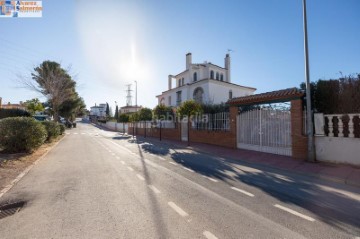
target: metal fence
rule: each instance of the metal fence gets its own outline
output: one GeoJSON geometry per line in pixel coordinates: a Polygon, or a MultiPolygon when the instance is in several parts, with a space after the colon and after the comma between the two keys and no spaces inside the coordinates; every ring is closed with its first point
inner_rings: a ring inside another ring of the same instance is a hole
{"type": "Polygon", "coordinates": [[[152,121],[142,121],[131,123],[130,124],[131,126],[129,127],[133,127],[134,124],[136,128],[144,128],[148,129],[153,128],[172,128],[176,128],[177,126],[176,122],[172,121],[156,120],[152,121]]]}
{"type": "Polygon", "coordinates": [[[206,114],[198,115],[194,117],[191,123],[192,127],[192,129],[197,130],[219,131],[229,131],[230,129],[230,113],[228,112],[219,112],[221,113],[210,114],[206,114]]]}

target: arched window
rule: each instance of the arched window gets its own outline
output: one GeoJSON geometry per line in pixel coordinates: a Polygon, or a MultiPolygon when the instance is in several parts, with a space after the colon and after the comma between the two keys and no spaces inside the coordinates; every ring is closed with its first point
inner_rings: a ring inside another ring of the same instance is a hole
{"type": "Polygon", "coordinates": [[[229,99],[232,99],[233,95],[232,97],[232,90],[229,90],[229,99]]]}
{"type": "Polygon", "coordinates": [[[216,72],[216,80],[219,80],[219,74],[220,73],[216,72]]]}
{"type": "Polygon", "coordinates": [[[197,87],[194,91],[193,94],[193,98],[196,102],[201,104],[202,102],[203,104],[203,96],[204,92],[202,88],[201,87],[197,87]]]}
{"type": "Polygon", "coordinates": [[[193,75],[193,80],[196,81],[197,81],[197,73],[195,71],[193,75]]]}
{"type": "Polygon", "coordinates": [[[211,70],[210,75],[210,79],[214,79],[214,72],[215,71],[211,70]]]}
{"type": "Polygon", "coordinates": [[[221,72],[220,79],[222,81],[224,81],[224,77],[222,73],[221,72]]]}

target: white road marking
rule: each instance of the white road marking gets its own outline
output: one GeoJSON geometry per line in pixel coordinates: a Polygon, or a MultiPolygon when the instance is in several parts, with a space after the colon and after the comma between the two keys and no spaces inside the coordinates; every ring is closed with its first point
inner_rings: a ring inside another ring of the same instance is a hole
{"type": "Polygon", "coordinates": [[[134,171],[134,169],[130,167],[127,167],[130,171],[134,171]]]}
{"type": "Polygon", "coordinates": [[[202,175],[202,177],[206,178],[214,182],[218,182],[218,180],[212,178],[204,175],[202,175]]]}
{"type": "Polygon", "coordinates": [[[207,239],[219,239],[217,237],[210,232],[208,231],[204,231],[203,234],[207,239]]]}
{"type": "Polygon", "coordinates": [[[309,221],[314,222],[315,220],[315,219],[310,217],[298,212],[286,207],[276,204],[274,206],[280,209],[290,213],[294,215],[298,216],[309,221]]]}
{"type": "Polygon", "coordinates": [[[135,175],[141,180],[144,181],[145,180],[144,177],[143,177],[139,174],[135,175]]]}
{"type": "Polygon", "coordinates": [[[173,162],[169,162],[169,163],[175,165],[179,165],[177,163],[173,162]]]}
{"type": "Polygon", "coordinates": [[[114,152],[113,154],[112,152],[112,156],[115,156],[114,152]]]}
{"type": "Polygon", "coordinates": [[[173,202],[168,202],[168,205],[180,215],[183,217],[185,217],[189,215],[182,209],[173,202]]]}
{"type": "Polygon", "coordinates": [[[125,165],[125,162],[123,161],[120,162],[124,165],[125,165]]]}
{"type": "Polygon", "coordinates": [[[76,135],[79,133],[72,133],[76,135]]]}
{"type": "Polygon", "coordinates": [[[86,133],[81,133],[83,135],[86,133]]]}
{"type": "Polygon", "coordinates": [[[71,133],[67,132],[65,133],[68,135],[71,133]]]}
{"type": "Polygon", "coordinates": [[[253,197],[254,197],[254,194],[248,192],[241,189],[234,187],[232,187],[230,188],[236,191],[240,192],[248,196],[253,197]]]}
{"type": "Polygon", "coordinates": [[[183,166],[184,169],[190,171],[191,172],[195,172],[193,170],[183,166]]]}
{"type": "Polygon", "coordinates": [[[155,186],[151,185],[147,185],[156,193],[159,194],[160,193],[160,189],[159,191],[155,186]]]}
{"type": "Polygon", "coordinates": [[[165,161],[166,159],[162,157],[158,156],[159,159],[165,161]]]}

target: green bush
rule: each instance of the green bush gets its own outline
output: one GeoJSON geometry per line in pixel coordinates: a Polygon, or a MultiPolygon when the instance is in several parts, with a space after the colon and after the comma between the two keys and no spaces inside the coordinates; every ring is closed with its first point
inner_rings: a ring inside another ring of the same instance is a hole
{"type": "Polygon", "coordinates": [[[5,152],[10,153],[31,152],[43,144],[47,137],[47,133],[45,127],[38,122],[34,119],[29,117],[13,117],[0,120],[0,146],[5,152]]]}
{"type": "Polygon", "coordinates": [[[58,124],[60,131],[60,135],[63,135],[64,131],[65,133],[66,128],[64,124],[58,124]]]}
{"type": "Polygon", "coordinates": [[[53,121],[43,121],[42,124],[45,128],[47,132],[47,141],[50,141],[55,138],[59,136],[61,132],[61,130],[59,124],[53,121]]]}
{"type": "Polygon", "coordinates": [[[30,117],[31,115],[30,113],[24,110],[20,109],[0,109],[0,119],[11,117],[30,117]]]}

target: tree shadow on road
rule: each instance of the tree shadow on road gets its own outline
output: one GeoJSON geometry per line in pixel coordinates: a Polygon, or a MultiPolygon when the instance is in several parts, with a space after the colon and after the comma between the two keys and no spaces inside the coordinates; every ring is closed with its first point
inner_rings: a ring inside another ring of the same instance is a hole
{"type": "Polygon", "coordinates": [[[297,177],[294,177],[290,175],[279,175],[279,173],[270,169],[266,171],[254,172],[248,172],[237,176],[237,179],[247,184],[257,188],[286,204],[293,204],[305,209],[313,213],[319,217],[321,221],[345,232],[352,233],[346,225],[350,226],[353,230],[357,230],[357,233],[360,233],[360,213],[355,214],[354,212],[360,210],[360,205],[359,201],[338,192],[331,192],[317,185],[310,181],[301,180],[297,177]]]}
{"type": "MultiPolygon", "coordinates": [[[[157,155],[168,156],[177,163],[205,176],[220,180],[230,185],[234,185],[237,181],[244,183],[260,190],[274,198],[278,199],[285,204],[293,204],[317,215],[317,219],[331,226],[347,233],[351,233],[355,231],[360,235],[360,213],[354,213],[360,210],[360,203],[358,198],[354,198],[337,191],[330,191],[321,186],[315,184],[311,177],[305,177],[269,167],[265,165],[255,164],[237,160],[230,159],[222,160],[219,156],[203,153],[199,153],[185,149],[171,144],[152,142],[152,140],[142,139],[127,140],[131,143],[138,144],[139,152],[142,156],[142,151],[151,153],[157,155]]],[[[266,160],[266,154],[263,159],[266,160]]]]}

